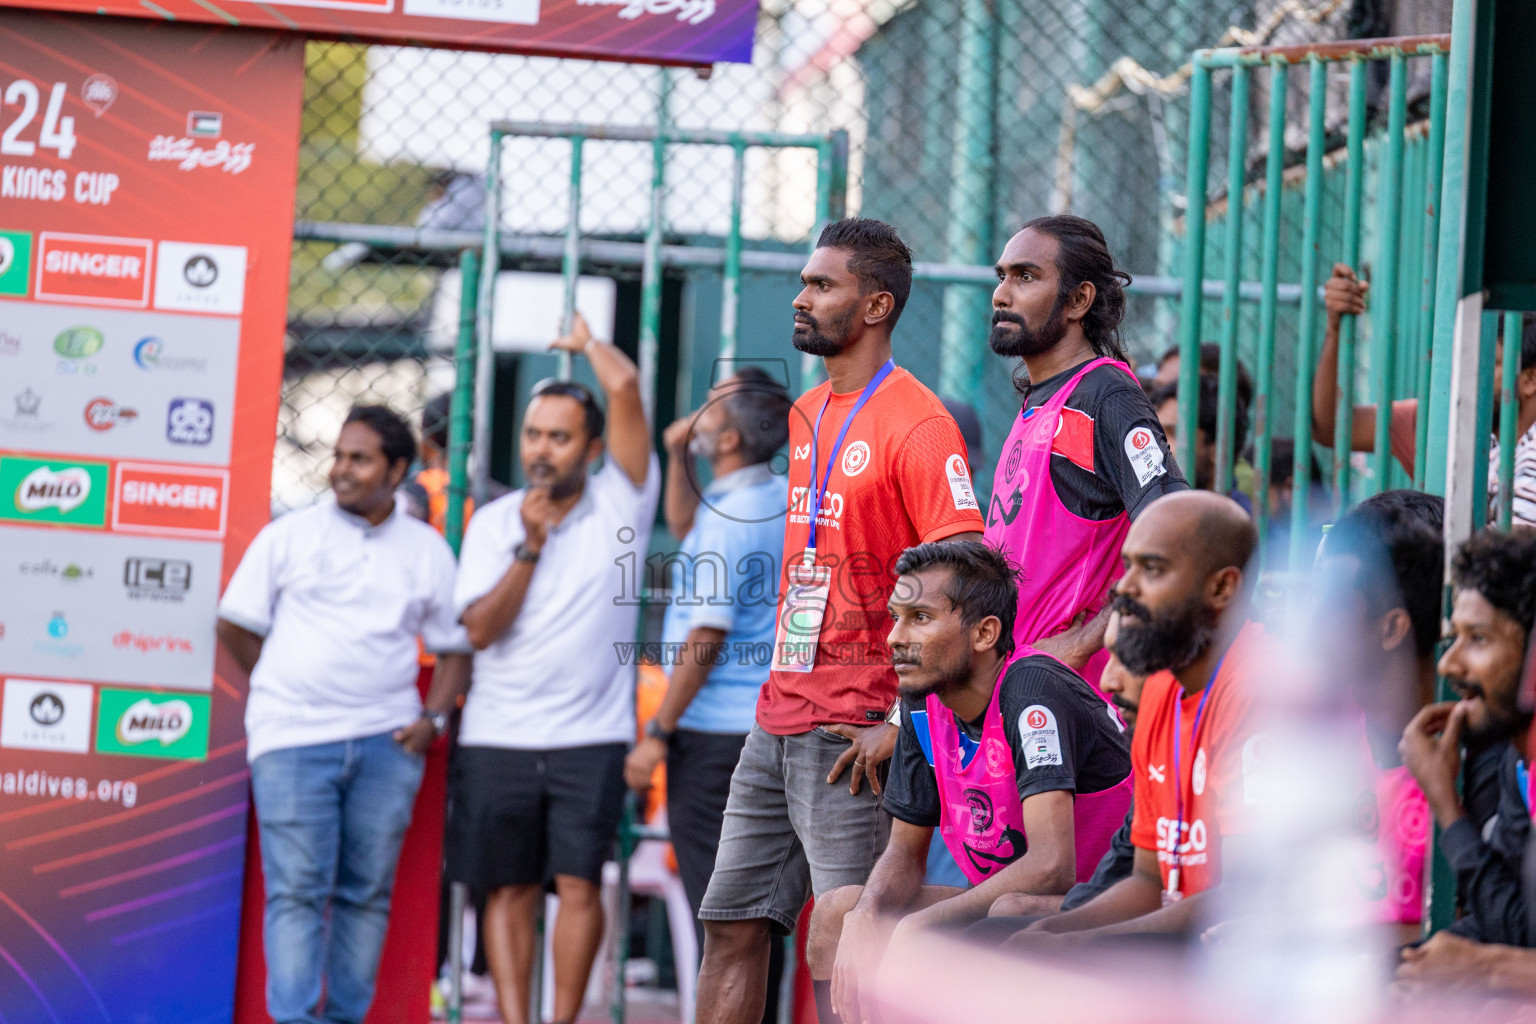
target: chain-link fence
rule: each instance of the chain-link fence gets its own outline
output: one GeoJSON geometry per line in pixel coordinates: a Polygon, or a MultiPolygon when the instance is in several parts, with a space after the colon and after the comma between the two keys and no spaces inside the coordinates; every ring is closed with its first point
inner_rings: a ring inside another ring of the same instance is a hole
{"type": "MultiPolygon", "coordinates": [[[[894,222],[924,262],[988,266],[1021,220],[1067,207],[1102,224],[1120,263],[1140,279],[1125,329],[1137,360],[1152,361],[1175,340],[1187,111],[1182,67],[1196,46],[1431,31],[1448,27],[1450,0],[1263,0],[1221,3],[1178,0],[764,0],[752,66],[720,65],[709,75],[647,66],[326,43],[310,43],[297,218],[309,225],[295,246],[284,396],[273,491],[277,509],[306,504],[323,489],[328,448],[346,408],[358,400],[382,401],[413,417],[452,384],[457,305],[453,252],[336,243],[333,224],[402,225],[478,231],[491,120],[502,119],[813,133],[845,129],[850,141],[846,210],[894,222]]],[[[503,232],[528,243],[497,309],[499,331],[491,473],[510,484],[516,473],[512,436],[520,392],[553,370],[554,360],[534,351],[558,318],[558,248],[568,213],[569,143],[519,138],[503,151],[503,232]]],[[[932,387],[976,405],[985,429],[977,483],[985,496],[996,450],[1017,407],[1008,366],[986,350],[988,287],[920,279],[896,335],[897,359],[932,387]]],[[[655,409],[661,425],[703,399],[720,341],[721,272],[672,267],[663,290],[655,409]]],[[[748,249],[803,252],[815,218],[815,153],[751,150],[745,167],[743,231],[748,249]]],[[[585,157],[581,231],[586,238],[640,242],[648,222],[653,151],[645,143],[589,142],[585,157]]],[[[730,150],[676,147],[667,159],[663,208],[668,244],[719,247],[727,230],[731,196],[730,150]]],[[[737,357],[770,361],[799,387],[799,358],[788,343],[793,274],[747,270],[742,277],[737,357]]],[[[584,266],[585,282],[617,342],[635,352],[640,292],[637,262],[617,258],[584,266]]],[[[1223,140],[1226,111],[1217,109],[1212,136],[1223,140]]],[[[1211,166],[1226,166],[1219,142],[1211,166]]]]}

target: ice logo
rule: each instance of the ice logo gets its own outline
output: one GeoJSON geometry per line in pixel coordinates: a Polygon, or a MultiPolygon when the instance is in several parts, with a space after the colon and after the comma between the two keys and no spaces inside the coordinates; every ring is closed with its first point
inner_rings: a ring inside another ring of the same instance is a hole
{"type": "Polygon", "coordinates": [[[14,243],[8,238],[0,236],[0,275],[6,273],[11,267],[15,258],[15,252],[14,243]]]}
{"type": "Polygon", "coordinates": [[[118,86],[111,76],[103,74],[93,74],[84,81],[81,88],[81,95],[84,102],[92,108],[98,119],[114,103],[118,95],[118,86]]]}
{"type": "Polygon", "coordinates": [[[55,612],[47,624],[47,631],[50,636],[56,639],[62,639],[68,636],[69,628],[63,612],[55,612]]]}
{"type": "Polygon", "coordinates": [[[116,729],[117,739],[126,746],[157,740],[164,746],[169,746],[186,735],[192,724],[192,709],[187,701],[177,699],[158,704],[147,698],[142,698],[127,708],[119,718],[116,729]]]}
{"type": "Polygon", "coordinates": [[[197,398],[178,398],[171,401],[168,411],[166,437],[171,443],[193,445],[208,445],[212,440],[215,420],[213,403],[197,398]]]}

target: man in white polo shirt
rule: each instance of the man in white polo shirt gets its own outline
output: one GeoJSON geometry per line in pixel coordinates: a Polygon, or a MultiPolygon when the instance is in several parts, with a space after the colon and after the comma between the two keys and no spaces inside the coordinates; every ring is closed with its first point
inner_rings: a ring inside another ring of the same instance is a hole
{"type": "Polygon", "coordinates": [[[337,441],[330,480],[336,501],[293,512],[265,526],[245,553],[220,603],[218,636],[251,677],[245,726],[266,888],[265,931],[268,1011],[277,1024],[362,1021],[370,1004],[388,920],[396,863],[421,779],[424,751],[443,730],[456,693],[463,691],[469,666],[468,640],[453,611],[453,553],[436,531],[397,508],[395,493],[416,454],[415,442],[403,418],[379,405],[351,409],[337,441]],[[439,658],[425,710],[417,692],[418,639],[439,658]]]}
{"type": "Polygon", "coordinates": [[[578,383],[549,380],[535,386],[522,423],[519,450],[526,486],[475,512],[465,537],[454,599],[475,651],[473,685],[465,705],[451,777],[448,872],[486,896],[483,937],[505,1024],[526,1022],[538,908],[551,878],[562,903],[552,930],[556,1023],[575,1020],[604,927],[599,891],[602,864],[610,855],[624,795],[623,763],[635,733],[633,656],[642,572],[660,488],[660,469],[651,445],[635,364],[615,346],[594,340],[578,316],[572,333],[556,342],[556,348],[586,355],[607,400],[607,419],[588,389],[578,383]],[[604,466],[589,477],[589,466],[605,454],[604,466]]]}

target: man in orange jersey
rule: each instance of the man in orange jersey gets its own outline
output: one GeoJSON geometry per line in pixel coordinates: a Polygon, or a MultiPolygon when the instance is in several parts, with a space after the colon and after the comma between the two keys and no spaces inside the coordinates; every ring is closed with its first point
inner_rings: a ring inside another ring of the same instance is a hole
{"type": "Polygon", "coordinates": [[[1249,563],[1258,542],[1253,522],[1233,500],[1209,492],[1189,491],[1158,498],[1132,526],[1121,552],[1125,572],[1117,586],[1112,608],[1120,615],[1114,653],[1132,673],[1150,673],[1142,693],[1131,757],[1135,789],[1132,840],[1135,850],[1132,875],[1077,909],[1041,920],[1012,943],[1033,943],[1041,933],[1082,937],[1134,933],[1188,934],[1199,928],[1203,895],[1220,884],[1223,844],[1244,832],[1248,809],[1261,798],[1262,737],[1253,721],[1254,695],[1248,682],[1262,657],[1263,629],[1248,619],[1249,563]]]}

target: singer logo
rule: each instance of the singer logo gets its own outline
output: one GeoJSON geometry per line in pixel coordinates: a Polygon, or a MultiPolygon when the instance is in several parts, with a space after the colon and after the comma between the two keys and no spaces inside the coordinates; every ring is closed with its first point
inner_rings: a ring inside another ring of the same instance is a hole
{"type": "Polygon", "coordinates": [[[222,538],[226,526],[228,477],[227,471],[220,470],[119,463],[113,512],[113,529],[130,532],[222,538]]]}
{"type": "Polygon", "coordinates": [[[39,236],[39,255],[35,295],[38,299],[111,306],[141,308],[148,307],[152,242],[145,240],[42,232],[39,236]]]}

